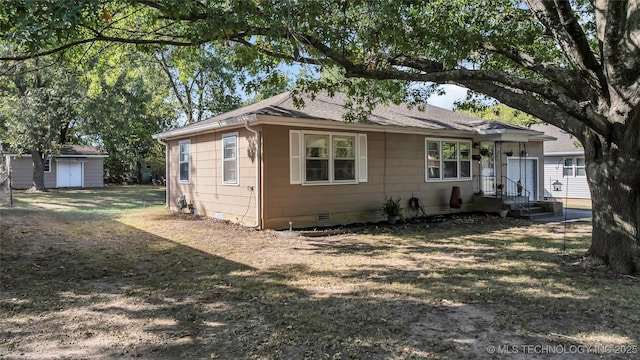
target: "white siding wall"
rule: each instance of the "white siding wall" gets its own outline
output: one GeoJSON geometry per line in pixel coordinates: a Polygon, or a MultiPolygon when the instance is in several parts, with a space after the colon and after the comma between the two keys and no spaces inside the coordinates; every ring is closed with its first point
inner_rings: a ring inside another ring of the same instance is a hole
{"type": "Polygon", "coordinates": [[[563,156],[545,156],[544,167],[544,185],[545,197],[566,198],[590,199],[590,193],[587,181],[586,176],[563,176],[563,156]],[[553,191],[553,187],[551,184],[557,180],[562,183],[562,191],[553,191]]]}

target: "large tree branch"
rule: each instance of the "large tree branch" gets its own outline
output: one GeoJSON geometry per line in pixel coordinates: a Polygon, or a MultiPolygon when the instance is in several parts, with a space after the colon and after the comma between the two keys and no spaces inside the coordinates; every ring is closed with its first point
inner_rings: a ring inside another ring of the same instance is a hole
{"type": "Polygon", "coordinates": [[[397,62],[406,66],[411,65],[418,68],[416,72],[402,70],[392,67],[381,69],[371,68],[362,64],[355,64],[340,53],[333,50],[318,40],[309,36],[304,36],[306,42],[345,68],[345,77],[358,77],[379,80],[399,80],[442,83],[472,81],[496,82],[513,89],[518,89],[524,92],[537,94],[555,104],[565,112],[577,118],[585,119],[594,130],[601,134],[608,134],[610,130],[607,118],[597,112],[589,101],[579,102],[569,96],[561,89],[547,82],[537,80],[518,78],[513,77],[503,72],[490,70],[473,70],[461,69],[446,71],[432,71],[435,67],[433,62],[424,62],[425,68],[420,68],[421,62],[405,58],[397,62]]]}
{"type": "Polygon", "coordinates": [[[521,51],[515,47],[503,48],[505,47],[498,47],[490,43],[486,43],[481,46],[486,50],[498,54],[512,61],[517,65],[527,69],[560,86],[568,93],[574,94],[579,98],[593,98],[593,94],[586,94],[586,88],[589,84],[583,81],[583,77],[577,72],[569,72],[566,68],[562,68],[553,64],[546,63],[525,52],[521,51]]]}
{"type": "Polygon", "coordinates": [[[511,107],[533,115],[550,124],[554,125],[571,133],[582,139],[585,124],[565,112],[557,106],[536,99],[530,95],[497,85],[490,82],[470,80],[472,81],[461,81],[459,84],[472,90],[485,94],[494,98],[504,104],[511,107]]]}
{"type": "Polygon", "coordinates": [[[575,14],[571,8],[570,3],[562,0],[525,0],[535,18],[537,18],[553,36],[565,55],[568,61],[572,64],[573,68],[581,72],[594,89],[599,89],[603,97],[608,98],[608,89],[602,68],[590,47],[583,30],[577,21],[575,14]]]}
{"type": "Polygon", "coordinates": [[[291,55],[279,53],[262,48],[256,46],[243,38],[242,36],[230,36],[230,40],[251,48],[256,48],[260,52],[268,56],[284,60],[313,65],[325,65],[328,63],[320,59],[315,59],[308,57],[301,56],[298,51],[294,51],[291,55]]]}

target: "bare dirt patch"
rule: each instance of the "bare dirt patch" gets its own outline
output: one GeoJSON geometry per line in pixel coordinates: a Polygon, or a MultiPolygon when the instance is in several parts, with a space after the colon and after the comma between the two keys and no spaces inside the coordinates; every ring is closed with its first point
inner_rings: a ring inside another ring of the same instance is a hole
{"type": "MultiPolygon", "coordinates": [[[[578,260],[588,246],[590,225],[571,224],[565,237],[561,224],[533,224],[526,221],[479,216],[457,217],[445,225],[423,222],[393,226],[374,225],[294,237],[271,231],[256,231],[226,223],[167,212],[163,208],[129,200],[126,209],[95,210],[88,202],[78,211],[67,211],[64,207],[43,209],[27,204],[0,212],[1,259],[0,316],[0,359],[104,359],[127,358],[160,359],[546,359],[628,358],[640,339],[636,327],[639,318],[638,285],[633,279],[614,276],[578,260]]],[[[104,204],[118,204],[114,194],[96,194],[104,204]]],[[[51,203],[73,204],[56,193],[51,203]]],[[[89,200],[76,198],[78,205],[89,200]]]]}

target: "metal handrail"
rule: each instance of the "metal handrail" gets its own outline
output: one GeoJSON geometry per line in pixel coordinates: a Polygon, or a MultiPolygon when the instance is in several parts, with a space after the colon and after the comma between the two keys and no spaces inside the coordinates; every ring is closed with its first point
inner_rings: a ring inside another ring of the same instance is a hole
{"type": "Polygon", "coordinates": [[[496,176],[488,176],[476,175],[477,180],[473,182],[478,183],[478,188],[477,193],[482,194],[486,197],[500,198],[503,203],[508,202],[512,205],[516,205],[520,209],[524,209],[530,212],[530,198],[531,192],[523,187],[521,187],[521,191],[519,193],[517,182],[505,176],[498,177],[496,176]]]}

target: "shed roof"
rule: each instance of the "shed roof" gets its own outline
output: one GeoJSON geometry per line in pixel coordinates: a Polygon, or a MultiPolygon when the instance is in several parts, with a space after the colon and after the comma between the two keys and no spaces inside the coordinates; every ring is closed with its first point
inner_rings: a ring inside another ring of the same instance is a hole
{"type": "MultiPolygon", "coordinates": [[[[54,157],[80,157],[84,156],[97,157],[105,157],[109,155],[97,147],[82,145],[63,145],[60,150],[60,153],[54,157]]],[[[6,155],[14,156],[18,156],[18,154],[8,153],[8,144],[3,144],[3,150],[6,155]]],[[[29,152],[22,155],[26,155],[30,156],[29,152]]]]}

